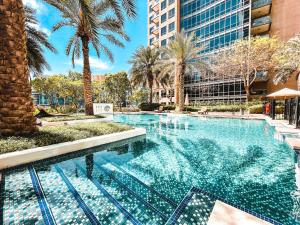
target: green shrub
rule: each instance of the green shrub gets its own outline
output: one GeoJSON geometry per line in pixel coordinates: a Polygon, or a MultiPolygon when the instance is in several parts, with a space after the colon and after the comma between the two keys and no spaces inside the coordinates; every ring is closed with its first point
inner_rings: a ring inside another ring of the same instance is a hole
{"type": "Polygon", "coordinates": [[[138,112],[141,110],[137,108],[124,107],[122,107],[122,112],[138,112]]]}
{"type": "Polygon", "coordinates": [[[153,104],[147,103],[141,103],[139,107],[142,111],[153,111],[159,108],[160,104],[158,103],[151,103],[153,104]]]}
{"type": "Polygon", "coordinates": [[[174,105],[165,105],[163,106],[164,110],[175,110],[176,106],[174,105]]]}
{"type": "Polygon", "coordinates": [[[252,114],[262,114],[263,112],[263,108],[262,104],[258,104],[260,105],[253,105],[248,107],[249,112],[252,114]]]}
{"type": "Polygon", "coordinates": [[[218,106],[212,106],[208,108],[210,110],[208,111],[219,112],[237,112],[241,110],[242,108],[242,110],[246,110],[246,106],[244,105],[220,105],[218,106]]]}
{"type": "Polygon", "coordinates": [[[43,120],[41,121],[53,122],[57,122],[68,121],[77,120],[94,119],[104,118],[104,116],[98,115],[93,115],[89,116],[82,114],[71,114],[67,115],[54,115],[51,117],[46,117],[40,118],[43,120]]]}
{"type": "Polygon", "coordinates": [[[35,108],[34,111],[34,116],[35,116],[40,113],[40,110],[37,108],[35,108]]]}
{"type": "Polygon", "coordinates": [[[0,137],[0,154],[22,150],[31,148],[44,146],[82,139],[90,137],[103,135],[112,133],[117,132],[126,131],[132,128],[128,126],[115,123],[105,122],[98,122],[94,123],[85,123],[73,125],[63,126],[49,126],[40,128],[39,132],[32,135],[19,137],[0,137]]]}
{"type": "Polygon", "coordinates": [[[277,105],[275,109],[276,114],[284,114],[284,105],[277,105]]]}

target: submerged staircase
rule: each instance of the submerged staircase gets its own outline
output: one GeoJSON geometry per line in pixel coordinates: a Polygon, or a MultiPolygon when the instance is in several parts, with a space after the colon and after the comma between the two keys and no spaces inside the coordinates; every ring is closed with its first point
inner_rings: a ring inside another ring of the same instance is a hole
{"type": "MultiPolygon", "coordinates": [[[[88,164],[78,160],[72,160],[67,163],[60,163],[49,166],[35,166],[31,165],[27,168],[21,169],[18,173],[8,172],[4,174],[1,184],[0,203],[0,214],[4,215],[0,219],[0,224],[16,224],[29,223],[52,225],[59,224],[147,224],[195,224],[206,225],[217,199],[229,203],[197,188],[193,187],[179,204],[173,200],[158,192],[116,164],[103,158],[96,162],[91,158],[88,164]]],[[[275,221],[263,217],[257,214],[247,211],[249,213],[259,217],[273,224],[280,224],[275,221]]]]}

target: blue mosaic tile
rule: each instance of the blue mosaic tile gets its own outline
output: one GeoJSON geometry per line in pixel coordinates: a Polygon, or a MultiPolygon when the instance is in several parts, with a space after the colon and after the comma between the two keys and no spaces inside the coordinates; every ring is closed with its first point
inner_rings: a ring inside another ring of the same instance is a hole
{"type": "Polygon", "coordinates": [[[80,170],[74,165],[76,164],[66,165],[63,162],[60,166],[74,187],[78,192],[84,201],[89,207],[97,217],[101,224],[107,225],[114,224],[132,224],[117,208],[114,204],[110,202],[108,198],[103,194],[102,194],[94,183],[78,170],[80,170]]]}
{"type": "Polygon", "coordinates": [[[45,224],[39,205],[37,196],[34,189],[32,185],[31,178],[29,172],[26,168],[5,172],[3,177],[4,181],[4,193],[1,193],[1,198],[3,198],[3,206],[0,205],[0,212],[3,212],[3,225],[17,224],[15,225],[24,224],[31,224],[40,225],[45,224]]]}
{"type": "Polygon", "coordinates": [[[80,225],[91,224],[90,221],[82,209],[78,204],[76,200],[70,192],[67,186],[55,169],[50,166],[43,167],[35,167],[49,205],[52,211],[54,217],[58,225],[59,224],[76,224],[80,225]]]}

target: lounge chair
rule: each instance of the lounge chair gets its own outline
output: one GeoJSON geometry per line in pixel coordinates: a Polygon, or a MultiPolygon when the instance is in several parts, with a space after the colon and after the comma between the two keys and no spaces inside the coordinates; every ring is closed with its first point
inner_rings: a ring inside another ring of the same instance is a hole
{"type": "Polygon", "coordinates": [[[162,106],[160,106],[158,110],[155,110],[156,113],[163,113],[164,111],[164,107],[162,106]]]}
{"type": "Polygon", "coordinates": [[[208,110],[207,107],[202,107],[201,110],[198,111],[198,114],[204,115],[208,114],[208,110]]]}

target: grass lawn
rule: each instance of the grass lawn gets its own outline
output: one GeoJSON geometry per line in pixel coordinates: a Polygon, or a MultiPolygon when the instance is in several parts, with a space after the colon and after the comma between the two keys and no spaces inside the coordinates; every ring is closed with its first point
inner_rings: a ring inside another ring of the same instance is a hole
{"type": "Polygon", "coordinates": [[[65,121],[78,120],[91,119],[95,119],[104,118],[104,116],[98,115],[93,115],[89,116],[82,114],[70,114],[66,115],[56,115],[49,117],[45,117],[41,118],[42,121],[53,122],[60,122],[65,121]]]}
{"type": "Polygon", "coordinates": [[[19,137],[15,136],[9,137],[0,137],[0,154],[11,152],[18,151],[31,148],[45,146],[64,142],[73,141],[90,137],[103,135],[118,132],[124,131],[132,129],[130,126],[109,122],[97,122],[93,123],[88,123],[63,126],[65,125],[57,126],[53,126],[41,127],[38,132],[29,136],[25,136],[19,137]]]}

